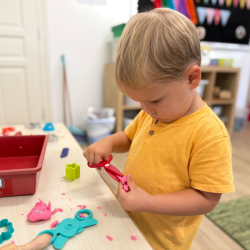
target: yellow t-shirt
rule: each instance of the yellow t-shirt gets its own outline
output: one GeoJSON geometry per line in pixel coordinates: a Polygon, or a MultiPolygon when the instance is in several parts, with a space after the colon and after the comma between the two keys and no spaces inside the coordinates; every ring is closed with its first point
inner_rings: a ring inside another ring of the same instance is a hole
{"type": "MultiPolygon", "coordinates": [[[[151,194],[158,194],[171,193],[190,188],[215,193],[223,193],[234,192],[234,186],[233,182],[230,138],[224,125],[220,120],[207,105],[196,112],[190,115],[182,117],[174,122],[168,123],[157,122],[142,110],[131,124],[125,129],[125,133],[132,142],[123,173],[125,175],[130,173],[133,180],[137,185],[146,191],[151,194]]],[[[130,216],[144,234],[155,249],[168,250],[176,249],[185,250],[189,248],[194,238],[203,217],[203,215],[186,217],[161,215],[143,212],[129,212],[130,216]]]]}

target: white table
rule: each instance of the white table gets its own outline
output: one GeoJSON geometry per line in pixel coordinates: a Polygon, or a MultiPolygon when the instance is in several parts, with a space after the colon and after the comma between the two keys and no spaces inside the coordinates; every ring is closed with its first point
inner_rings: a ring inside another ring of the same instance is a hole
{"type": "MultiPolygon", "coordinates": [[[[117,249],[121,250],[136,249],[152,249],[140,232],[130,219],[113,194],[95,169],[91,169],[87,166],[85,158],[83,157],[81,148],[63,124],[54,124],[56,128],[55,134],[59,135],[59,142],[48,143],[44,160],[42,171],[38,173],[36,194],[32,195],[13,197],[4,197],[0,198],[0,219],[6,218],[12,223],[15,230],[10,240],[4,242],[0,247],[10,243],[13,240],[18,245],[26,244],[35,237],[40,232],[50,228],[51,223],[58,220],[59,222],[66,218],[74,218],[75,214],[79,209],[76,205],[86,205],[93,213],[93,218],[98,219],[98,224],[84,229],[82,233],[76,235],[68,240],[63,248],[64,250],[71,249],[77,250],[80,249],[91,249],[95,250],[100,249],[104,250],[117,249]],[[55,208],[63,208],[63,212],[58,212],[47,221],[41,221],[33,223],[29,221],[26,216],[38,200],[38,197],[47,204],[50,201],[52,205],[52,211],[55,208]],[[66,181],[65,170],[66,164],[77,163],[81,166],[80,170],[81,176],[74,181],[66,181]],[[70,148],[68,156],[64,158],[59,158],[64,147],[70,148]],[[112,237],[113,241],[106,239],[107,234],[112,237]],[[137,236],[137,241],[131,240],[131,236],[137,236]],[[65,192],[67,195],[60,195],[65,192]],[[101,206],[101,210],[96,208],[101,206]],[[103,215],[107,212],[107,216],[103,215]]],[[[21,131],[23,135],[48,134],[40,129],[29,130],[22,126],[15,126],[16,132],[21,131]]],[[[52,245],[45,249],[54,249],[52,245]]]]}

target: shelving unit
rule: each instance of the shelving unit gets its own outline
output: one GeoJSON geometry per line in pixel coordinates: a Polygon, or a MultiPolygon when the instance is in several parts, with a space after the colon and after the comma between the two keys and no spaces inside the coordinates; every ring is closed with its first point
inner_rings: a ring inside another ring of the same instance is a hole
{"type": "MultiPolygon", "coordinates": [[[[218,106],[223,106],[223,108],[221,116],[226,120],[225,124],[230,134],[233,130],[234,121],[235,105],[237,95],[238,85],[240,73],[240,69],[238,68],[222,67],[208,66],[206,67],[201,67],[202,75],[202,79],[206,79],[209,80],[209,84],[206,85],[205,88],[203,99],[209,107],[218,106]],[[219,86],[223,89],[230,90],[232,94],[231,99],[214,99],[213,96],[214,87],[219,86]]],[[[106,64],[105,69],[104,94],[104,107],[111,107],[115,109],[116,119],[116,131],[123,131],[123,117],[125,112],[131,111],[136,112],[141,110],[141,106],[130,106],[124,105],[124,94],[120,91],[118,89],[115,83],[114,76],[114,64],[106,64]]]]}

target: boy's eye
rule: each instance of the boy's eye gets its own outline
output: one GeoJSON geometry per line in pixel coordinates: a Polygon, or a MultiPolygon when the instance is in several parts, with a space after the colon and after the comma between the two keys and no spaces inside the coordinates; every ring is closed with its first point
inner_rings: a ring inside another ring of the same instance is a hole
{"type": "Polygon", "coordinates": [[[159,100],[151,101],[151,103],[155,104],[160,102],[160,98],[159,100]]]}

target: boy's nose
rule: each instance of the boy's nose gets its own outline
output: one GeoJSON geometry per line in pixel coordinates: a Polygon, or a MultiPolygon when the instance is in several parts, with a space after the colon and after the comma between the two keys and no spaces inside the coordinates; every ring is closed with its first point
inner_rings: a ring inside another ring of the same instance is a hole
{"type": "Polygon", "coordinates": [[[144,105],[146,104],[141,103],[141,108],[142,106],[143,111],[150,115],[153,114],[155,114],[156,113],[154,109],[153,111],[149,105],[144,105]]]}

